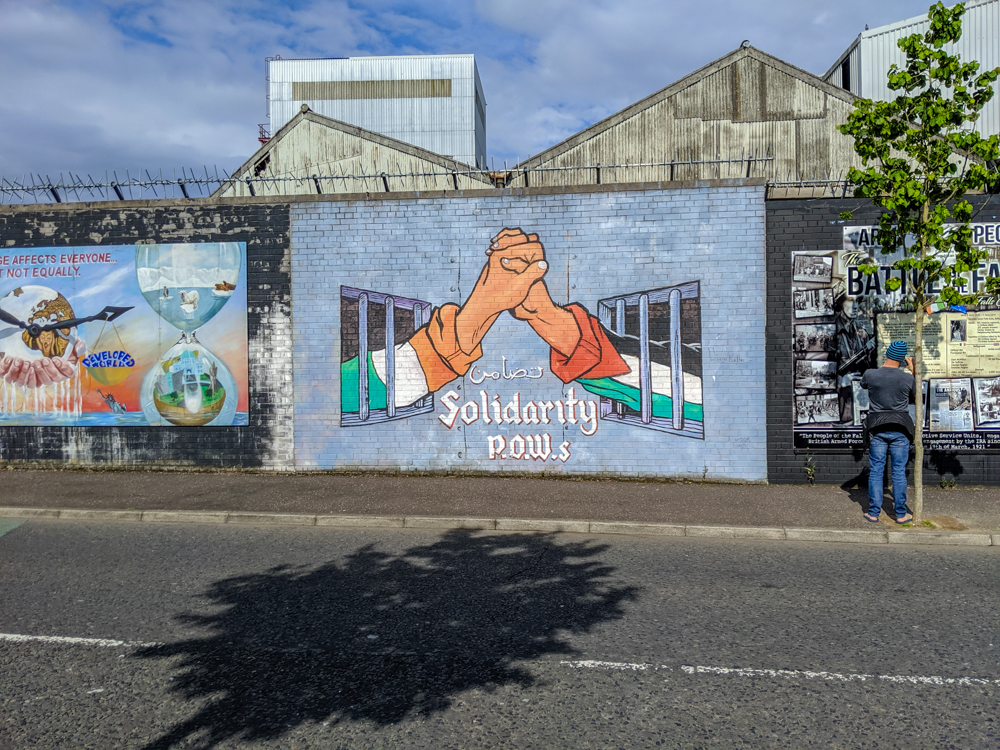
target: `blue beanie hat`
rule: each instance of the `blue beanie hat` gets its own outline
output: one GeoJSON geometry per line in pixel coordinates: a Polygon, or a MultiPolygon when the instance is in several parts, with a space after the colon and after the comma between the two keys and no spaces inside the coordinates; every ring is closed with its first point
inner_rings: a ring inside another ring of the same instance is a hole
{"type": "Polygon", "coordinates": [[[907,354],[907,344],[901,340],[891,342],[886,351],[886,358],[900,362],[904,362],[907,354]]]}

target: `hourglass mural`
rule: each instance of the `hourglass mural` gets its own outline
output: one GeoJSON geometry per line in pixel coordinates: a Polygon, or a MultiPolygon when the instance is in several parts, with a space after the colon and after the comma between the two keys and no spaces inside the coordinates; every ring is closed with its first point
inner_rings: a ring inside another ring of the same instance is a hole
{"type": "Polygon", "coordinates": [[[247,424],[247,373],[245,243],[202,243],[71,248],[4,249],[0,259],[0,425],[221,426],[247,424]]]}

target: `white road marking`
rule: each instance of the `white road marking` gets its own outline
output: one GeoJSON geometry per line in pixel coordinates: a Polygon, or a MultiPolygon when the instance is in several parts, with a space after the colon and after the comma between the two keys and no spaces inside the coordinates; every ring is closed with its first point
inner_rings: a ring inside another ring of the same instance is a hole
{"type": "Polygon", "coordinates": [[[643,671],[651,668],[656,669],[653,664],[645,663],[624,663],[601,661],[583,660],[581,661],[561,661],[560,663],[577,669],[586,668],[593,668],[615,670],[626,670],[643,671]]]}
{"type": "MultiPolygon", "coordinates": [[[[964,677],[921,676],[913,675],[881,675],[858,673],[840,673],[821,671],[741,668],[684,665],[679,668],[688,675],[703,674],[730,675],[744,677],[796,679],[801,678],[843,682],[864,681],[877,681],[900,684],[949,686],[991,686],[1000,685],[1000,679],[964,677]]],[[[578,669],[631,670],[637,671],[654,670],[671,670],[670,666],[645,663],[625,663],[588,660],[579,661],[563,661],[559,663],[578,669]]]]}
{"type": "Polygon", "coordinates": [[[732,675],[747,677],[797,678],[802,677],[809,679],[820,679],[843,682],[858,681],[864,681],[876,679],[875,675],[855,673],[840,674],[840,673],[791,670],[736,668],[693,666],[684,665],[680,669],[688,674],[709,674],[732,675]]]}
{"type": "Polygon", "coordinates": [[[857,673],[848,673],[818,672],[802,670],[781,670],[691,666],[684,665],[680,668],[687,674],[708,674],[733,675],[747,677],[769,677],[819,679],[844,682],[875,680],[899,684],[932,685],[989,686],[1000,685],[1000,679],[964,677],[919,676],[909,675],[877,675],[857,673]]]}
{"type": "MultiPolygon", "coordinates": [[[[950,685],[965,686],[989,686],[1000,685],[1000,679],[964,677],[921,676],[917,675],[878,675],[858,673],[839,673],[820,671],[741,668],[681,665],[680,669],[687,674],[709,674],[792,679],[801,678],[843,682],[860,681],[878,681],[901,684],[946,686],[950,685]]],[[[158,642],[141,642],[110,639],[58,636],[7,634],[0,633],[0,642],[25,643],[35,642],[68,645],[85,645],[106,648],[148,648],[166,645],[158,642]]],[[[560,664],[577,669],[598,669],[624,671],[671,670],[670,666],[647,663],[637,663],[590,660],[560,661],[560,664]]],[[[294,651],[298,649],[279,649],[294,651]]]]}
{"type": "Polygon", "coordinates": [[[28,643],[33,642],[74,645],[87,645],[108,648],[128,647],[135,648],[145,648],[165,645],[160,643],[151,643],[137,642],[109,639],[74,637],[9,634],[0,634],[0,642],[28,643]]]}

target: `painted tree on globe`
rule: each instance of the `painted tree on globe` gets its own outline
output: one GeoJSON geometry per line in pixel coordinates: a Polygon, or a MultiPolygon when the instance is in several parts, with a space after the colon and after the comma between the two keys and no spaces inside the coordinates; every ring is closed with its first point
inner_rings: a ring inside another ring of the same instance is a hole
{"type": "MultiPolygon", "coordinates": [[[[854,189],[854,196],[868,198],[884,210],[877,224],[883,254],[901,253],[891,267],[907,275],[904,303],[913,309],[916,339],[914,361],[919,395],[924,372],[922,339],[928,304],[937,301],[948,305],[975,304],[981,295],[968,294],[964,274],[977,267],[989,252],[975,249],[971,240],[973,208],[965,198],[968,193],[982,191],[997,183],[999,175],[986,164],[998,158],[998,136],[983,137],[973,129],[984,106],[992,99],[1000,68],[980,73],[978,61],[964,62],[944,48],[961,39],[964,3],[949,9],[939,2],[929,8],[929,30],[900,39],[897,44],[907,57],[904,68],[893,65],[888,72],[888,87],[899,94],[893,101],[857,100],[841,132],[852,137],[864,169],[851,168],[847,179],[854,189]]],[[[923,400],[916,398],[914,523],[920,519],[923,503],[923,400]]],[[[858,268],[868,276],[879,271],[879,259],[873,258],[858,268]]],[[[1000,293],[1000,278],[989,278],[984,294],[1000,293]]],[[[901,289],[901,278],[891,278],[886,285],[891,292],[901,289]]],[[[851,219],[851,212],[843,212],[840,218],[851,219]]]]}

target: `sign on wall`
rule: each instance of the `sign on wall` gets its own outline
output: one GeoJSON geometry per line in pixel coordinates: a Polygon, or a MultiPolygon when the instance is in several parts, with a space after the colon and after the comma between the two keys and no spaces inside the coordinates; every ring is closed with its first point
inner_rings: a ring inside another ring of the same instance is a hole
{"type": "Polygon", "coordinates": [[[293,206],[291,231],[295,346],[296,466],[308,469],[513,472],[763,480],[766,476],[765,321],[759,301],[766,287],[763,260],[763,192],[754,187],[709,191],[665,190],[416,199],[399,202],[334,202],[293,206]]]}
{"type": "Polygon", "coordinates": [[[492,461],[569,462],[574,443],[596,435],[601,419],[696,439],[704,439],[704,410],[702,396],[699,282],[695,281],[675,287],[626,291],[616,297],[600,300],[593,313],[578,302],[561,304],[553,299],[545,279],[549,266],[541,239],[518,228],[504,228],[494,237],[476,282],[462,304],[435,302],[345,286],[341,286],[341,427],[364,427],[432,412],[439,401],[438,422],[449,431],[461,424],[490,426],[481,445],[469,449],[492,461]],[[535,336],[549,351],[549,358],[525,363],[495,339],[492,361],[500,360],[501,368],[484,367],[483,341],[496,321],[509,310],[528,336],[535,336]],[[569,388],[546,392],[524,387],[545,379],[547,374],[569,388]],[[463,395],[450,386],[466,377],[471,388],[463,395]]]}
{"type": "MultiPolygon", "coordinates": [[[[815,451],[841,451],[863,447],[862,429],[869,407],[866,392],[859,386],[864,370],[880,366],[891,341],[905,339],[912,354],[915,344],[913,313],[902,304],[908,277],[891,268],[898,255],[881,255],[876,227],[846,227],[843,231],[843,248],[833,251],[804,251],[792,253],[793,275],[794,438],[796,449],[815,451]],[[867,277],[857,267],[873,256],[882,264],[878,272],[867,277]],[[889,293],[885,284],[890,277],[902,279],[901,290],[889,293]]],[[[924,355],[925,445],[931,450],[959,451],[976,450],[1000,451],[1000,300],[989,298],[967,312],[940,310],[931,315],[924,326],[924,355]]],[[[990,257],[966,275],[966,290],[974,294],[983,290],[986,277],[1000,276],[1000,225],[973,224],[973,243],[989,251],[990,257]]]]}
{"type": "Polygon", "coordinates": [[[161,426],[222,426],[247,423],[247,304],[245,274],[245,242],[88,247],[4,248],[0,263],[0,425],[161,426]]]}

